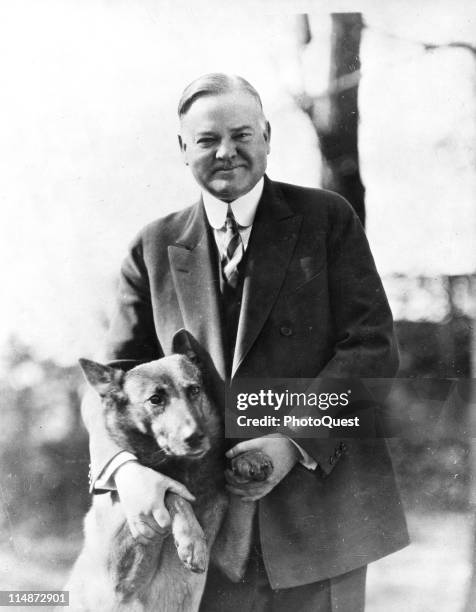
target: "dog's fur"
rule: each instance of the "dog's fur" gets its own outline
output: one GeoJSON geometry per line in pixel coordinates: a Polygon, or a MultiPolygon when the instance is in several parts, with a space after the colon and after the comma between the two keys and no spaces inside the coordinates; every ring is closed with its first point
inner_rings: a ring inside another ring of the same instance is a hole
{"type": "MultiPolygon", "coordinates": [[[[244,571],[251,538],[251,523],[255,507],[232,496],[230,505],[224,487],[224,438],[221,419],[205,392],[199,367],[186,355],[175,354],[158,360],[137,366],[127,373],[87,360],[80,360],[85,376],[102,398],[103,413],[108,431],[121,448],[133,452],[141,463],[184,484],[197,497],[193,505],[176,494],[168,492],[165,501],[171,516],[173,538],[165,537],[145,546],[132,538],[116,493],[94,496],[93,504],[85,520],[85,545],[77,561],[66,589],[70,590],[70,607],[74,610],[88,611],[169,612],[194,612],[198,610],[205,583],[211,548],[220,532],[212,558],[233,581],[239,579],[244,571]]],[[[247,453],[235,459],[232,468],[239,476],[253,480],[264,480],[272,469],[270,460],[260,453],[247,453]]]]}

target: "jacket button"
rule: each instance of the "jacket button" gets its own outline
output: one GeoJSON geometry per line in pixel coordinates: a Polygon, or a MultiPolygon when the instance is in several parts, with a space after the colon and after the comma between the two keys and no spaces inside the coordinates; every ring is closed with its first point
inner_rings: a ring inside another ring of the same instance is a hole
{"type": "Polygon", "coordinates": [[[293,332],[292,328],[288,326],[282,326],[281,325],[280,330],[281,335],[286,336],[291,336],[293,332]]]}
{"type": "Polygon", "coordinates": [[[334,460],[335,461],[333,456],[332,455],[329,459],[329,463],[332,465],[334,464],[334,460]]]}

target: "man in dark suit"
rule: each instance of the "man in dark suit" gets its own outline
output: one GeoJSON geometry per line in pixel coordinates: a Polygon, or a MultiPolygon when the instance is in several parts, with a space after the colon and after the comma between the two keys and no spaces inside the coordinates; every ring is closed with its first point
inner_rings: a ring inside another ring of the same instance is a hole
{"type": "MultiPolygon", "coordinates": [[[[174,333],[184,327],[195,339],[211,383],[211,391],[218,406],[224,407],[223,385],[236,378],[388,378],[395,375],[398,362],[391,313],[361,225],[348,203],[336,194],[270,181],[265,174],[271,132],[256,90],[242,78],[213,73],[196,80],[186,88],[179,105],[181,151],[203,193],[199,203],[148,225],[134,242],[122,268],[117,310],[108,337],[107,358],[119,364],[155,359],[171,352],[174,333]]],[[[244,580],[235,585],[211,568],[201,610],[283,611],[287,610],[357,612],[363,610],[366,564],[407,545],[408,539],[390,459],[383,439],[339,440],[328,438],[291,438],[280,433],[239,442],[226,453],[231,457],[250,448],[259,448],[269,455],[275,468],[267,482],[251,485],[230,482],[230,492],[247,500],[259,500],[253,550],[244,580]]],[[[170,520],[163,499],[168,489],[190,497],[185,487],[144,467],[108,439],[92,399],[84,403],[83,416],[90,432],[92,487],[97,490],[117,487],[134,537],[145,542],[167,529],[170,520]]]]}

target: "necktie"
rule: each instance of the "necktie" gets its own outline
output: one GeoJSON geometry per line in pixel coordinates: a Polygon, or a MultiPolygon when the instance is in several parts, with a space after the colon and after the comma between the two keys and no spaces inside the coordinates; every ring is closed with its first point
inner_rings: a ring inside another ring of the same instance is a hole
{"type": "Polygon", "coordinates": [[[229,286],[235,289],[238,283],[238,265],[243,257],[244,251],[243,244],[239,233],[238,226],[230,207],[229,206],[225,222],[225,233],[224,246],[222,254],[222,268],[225,279],[229,286]]]}

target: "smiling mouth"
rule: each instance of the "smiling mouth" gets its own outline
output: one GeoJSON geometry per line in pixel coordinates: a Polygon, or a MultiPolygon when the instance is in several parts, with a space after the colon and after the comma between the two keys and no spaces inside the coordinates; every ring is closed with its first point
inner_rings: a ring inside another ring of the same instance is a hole
{"type": "Polygon", "coordinates": [[[237,166],[226,168],[219,168],[215,170],[215,173],[228,173],[240,168],[244,166],[239,165],[241,166],[237,166]]]}

